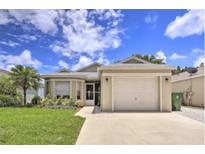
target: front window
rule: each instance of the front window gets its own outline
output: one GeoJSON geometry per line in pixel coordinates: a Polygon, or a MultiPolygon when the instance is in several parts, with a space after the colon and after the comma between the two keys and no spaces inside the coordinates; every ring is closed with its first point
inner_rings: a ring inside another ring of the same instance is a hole
{"type": "Polygon", "coordinates": [[[70,96],[70,81],[57,81],[55,84],[55,93],[57,98],[61,98],[59,97],[64,98],[68,98],[69,100],[70,96]]]}
{"type": "Polygon", "coordinates": [[[82,86],[81,82],[78,81],[77,84],[77,100],[81,100],[81,86],[82,86]]]}

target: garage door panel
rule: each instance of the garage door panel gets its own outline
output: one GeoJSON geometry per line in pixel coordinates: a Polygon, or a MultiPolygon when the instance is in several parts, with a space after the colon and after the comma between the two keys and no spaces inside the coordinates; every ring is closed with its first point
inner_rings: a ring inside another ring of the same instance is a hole
{"type": "Polygon", "coordinates": [[[132,77],[128,78],[114,78],[113,87],[113,93],[114,99],[113,97],[114,105],[114,110],[117,111],[125,110],[136,111],[158,111],[159,109],[159,95],[158,86],[159,86],[157,77],[136,77],[130,78],[132,77]]]}

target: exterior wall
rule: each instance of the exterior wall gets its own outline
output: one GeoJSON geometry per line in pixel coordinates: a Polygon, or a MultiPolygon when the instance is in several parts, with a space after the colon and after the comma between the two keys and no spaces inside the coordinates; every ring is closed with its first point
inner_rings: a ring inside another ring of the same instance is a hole
{"type": "Polygon", "coordinates": [[[200,107],[203,106],[204,106],[204,82],[205,78],[203,75],[202,77],[198,77],[190,79],[183,80],[179,81],[172,82],[172,92],[183,92],[192,85],[192,93],[193,91],[192,103],[191,105],[200,107]]]}
{"type": "MultiPolygon", "coordinates": [[[[85,83],[84,85],[85,81],[84,80],[76,79],[47,79],[46,82],[46,86],[44,87],[48,86],[49,92],[49,96],[50,94],[51,98],[55,98],[56,97],[55,94],[55,82],[62,81],[62,82],[66,82],[70,81],[70,87],[71,93],[70,98],[72,98],[76,100],[77,100],[77,94],[76,96],[77,91],[76,86],[77,81],[80,81],[82,85],[81,92],[81,97],[82,99],[77,101],[82,102],[82,106],[85,102],[85,98],[84,95],[85,91],[85,87],[84,89],[85,83]]],[[[47,92],[45,92],[45,97],[47,94],[47,92]]]]}
{"type": "Polygon", "coordinates": [[[104,78],[102,75],[101,80],[101,107],[102,111],[112,111],[112,77],[108,77],[104,76],[104,78]],[[106,82],[106,78],[108,79],[106,82]]]}
{"type": "Polygon", "coordinates": [[[168,112],[172,111],[171,98],[171,76],[163,76],[162,79],[162,111],[164,112],[168,112]],[[166,77],[168,80],[169,81],[166,81],[166,77]]]}
{"type": "Polygon", "coordinates": [[[103,70],[103,73],[171,73],[170,70],[103,70]]]}

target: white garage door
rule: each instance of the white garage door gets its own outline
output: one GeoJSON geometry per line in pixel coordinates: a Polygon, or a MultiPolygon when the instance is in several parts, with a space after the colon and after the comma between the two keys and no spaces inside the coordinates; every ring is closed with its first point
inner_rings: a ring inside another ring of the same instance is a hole
{"type": "Polygon", "coordinates": [[[113,85],[113,103],[114,111],[159,111],[159,84],[158,77],[134,77],[124,78],[126,77],[120,78],[116,77],[112,80],[114,80],[113,85]]]}

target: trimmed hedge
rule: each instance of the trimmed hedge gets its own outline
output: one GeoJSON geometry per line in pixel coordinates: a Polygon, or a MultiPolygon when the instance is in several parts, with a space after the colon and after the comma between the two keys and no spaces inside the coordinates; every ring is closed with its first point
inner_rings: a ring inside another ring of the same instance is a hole
{"type": "Polygon", "coordinates": [[[57,98],[59,99],[55,98],[56,99],[49,98],[45,98],[41,100],[39,104],[41,107],[46,106],[58,105],[71,106],[78,107],[82,106],[80,102],[78,102],[73,99],[69,99],[57,98]]]}

